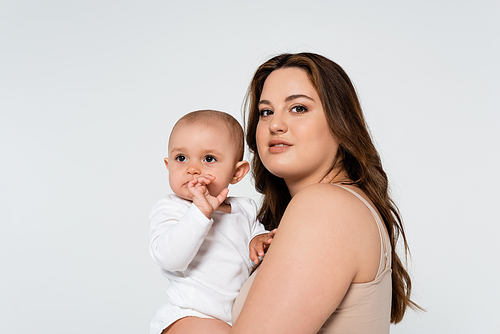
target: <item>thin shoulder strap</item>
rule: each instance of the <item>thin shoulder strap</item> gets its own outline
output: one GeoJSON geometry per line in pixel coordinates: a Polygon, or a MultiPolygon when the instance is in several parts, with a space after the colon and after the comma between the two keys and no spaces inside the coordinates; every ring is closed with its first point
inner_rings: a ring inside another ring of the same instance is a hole
{"type": "Polygon", "coordinates": [[[388,267],[390,266],[391,262],[390,240],[389,239],[383,223],[380,217],[377,212],[370,203],[365,200],[362,196],[353,190],[349,188],[339,184],[332,184],[337,186],[346,190],[358,198],[370,211],[376,222],[378,229],[381,242],[381,254],[380,263],[377,275],[378,276],[388,267]]]}

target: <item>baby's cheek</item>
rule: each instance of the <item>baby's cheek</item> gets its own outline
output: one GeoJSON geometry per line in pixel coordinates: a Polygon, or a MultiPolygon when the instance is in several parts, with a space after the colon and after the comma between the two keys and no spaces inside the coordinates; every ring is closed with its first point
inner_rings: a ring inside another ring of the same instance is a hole
{"type": "Polygon", "coordinates": [[[214,197],[218,196],[224,187],[223,187],[218,183],[212,183],[208,185],[208,189],[210,193],[210,195],[214,196],[214,197]]]}

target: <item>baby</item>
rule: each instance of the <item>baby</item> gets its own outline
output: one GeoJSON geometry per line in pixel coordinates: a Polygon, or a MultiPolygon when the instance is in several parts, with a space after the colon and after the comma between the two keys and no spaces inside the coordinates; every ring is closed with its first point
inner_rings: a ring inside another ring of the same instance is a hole
{"type": "Polygon", "coordinates": [[[150,254],[161,268],[162,274],[170,280],[167,290],[168,303],[161,306],[151,324],[150,334],[183,332],[190,333],[223,333],[230,331],[231,311],[234,300],[253,267],[252,261],[257,263],[274,236],[275,231],[267,232],[257,219],[256,206],[252,199],[228,197],[228,185],[238,183],[249,172],[249,162],[243,161],[244,145],[244,136],[242,128],[236,119],[227,113],[210,110],[201,110],[184,115],[175,125],[170,135],[167,158],[165,164],[169,172],[169,183],[174,194],[168,195],[157,203],[150,212],[150,254]]]}

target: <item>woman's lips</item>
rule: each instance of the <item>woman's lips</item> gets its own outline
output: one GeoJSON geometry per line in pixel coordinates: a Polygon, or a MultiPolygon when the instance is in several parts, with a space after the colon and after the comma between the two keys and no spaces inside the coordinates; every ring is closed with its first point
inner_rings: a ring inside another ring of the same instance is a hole
{"type": "Polygon", "coordinates": [[[287,151],[287,150],[293,145],[283,140],[271,140],[269,143],[269,149],[268,149],[270,153],[279,153],[287,151]]]}

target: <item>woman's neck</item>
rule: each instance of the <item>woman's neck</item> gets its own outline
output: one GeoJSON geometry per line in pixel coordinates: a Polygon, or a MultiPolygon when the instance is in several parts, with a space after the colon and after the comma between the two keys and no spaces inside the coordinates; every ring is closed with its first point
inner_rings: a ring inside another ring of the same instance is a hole
{"type": "Polygon", "coordinates": [[[285,182],[292,197],[296,194],[301,190],[310,185],[321,183],[331,183],[346,182],[350,181],[344,171],[339,171],[338,169],[334,169],[324,177],[322,178],[315,176],[311,176],[307,178],[303,178],[295,180],[289,179],[285,179],[285,182]]]}

